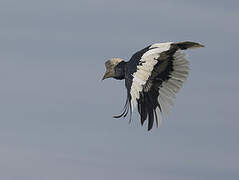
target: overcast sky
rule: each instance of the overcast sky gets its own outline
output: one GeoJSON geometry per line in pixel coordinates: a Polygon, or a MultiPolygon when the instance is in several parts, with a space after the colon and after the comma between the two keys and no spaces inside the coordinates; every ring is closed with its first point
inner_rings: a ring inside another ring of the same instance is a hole
{"type": "Polygon", "coordinates": [[[39,1],[29,0],[1,0],[0,5],[0,179],[7,180],[112,180],[133,179],[142,180],[146,179],[181,180],[239,180],[239,120],[238,116],[239,68],[238,50],[239,44],[239,1],[213,0],[209,1],[169,0],[131,0],[112,1],[108,0],[43,0],[39,1]],[[190,76],[177,96],[175,105],[168,118],[164,120],[160,128],[154,128],[151,132],[147,132],[146,127],[141,127],[138,114],[134,112],[133,121],[130,125],[127,119],[115,120],[111,117],[122,110],[126,95],[123,81],[110,80],[100,81],[105,71],[104,62],[112,57],[130,58],[133,53],[154,42],[178,41],[191,40],[205,44],[206,48],[188,51],[191,68],[190,76]]]}

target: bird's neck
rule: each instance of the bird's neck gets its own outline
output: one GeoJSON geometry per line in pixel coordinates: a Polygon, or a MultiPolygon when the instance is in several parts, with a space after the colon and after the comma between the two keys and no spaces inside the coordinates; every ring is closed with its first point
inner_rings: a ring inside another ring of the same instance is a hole
{"type": "Polygon", "coordinates": [[[115,74],[114,78],[118,80],[122,80],[125,79],[125,73],[126,63],[127,62],[124,61],[120,62],[117,66],[116,64],[115,70],[115,74]]]}

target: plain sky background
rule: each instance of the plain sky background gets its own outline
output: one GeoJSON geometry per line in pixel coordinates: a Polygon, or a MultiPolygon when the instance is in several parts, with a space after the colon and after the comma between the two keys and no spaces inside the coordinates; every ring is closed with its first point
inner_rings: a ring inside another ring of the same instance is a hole
{"type": "Polygon", "coordinates": [[[124,179],[187,180],[239,180],[239,125],[238,110],[239,74],[238,70],[239,64],[238,52],[239,42],[239,0],[203,0],[199,1],[181,0],[142,0],[134,1],[120,0],[116,1],[104,0],[0,0],[0,180],[7,180],[120,180],[124,179]],[[127,119],[115,120],[111,117],[122,110],[126,95],[123,81],[110,80],[100,81],[105,71],[104,62],[112,57],[130,58],[133,53],[152,43],[170,41],[191,40],[205,44],[206,48],[188,51],[192,69],[189,78],[177,96],[175,105],[168,118],[164,120],[161,127],[148,132],[145,127],[140,126],[138,113],[134,113],[133,121],[130,125],[127,119]]]}

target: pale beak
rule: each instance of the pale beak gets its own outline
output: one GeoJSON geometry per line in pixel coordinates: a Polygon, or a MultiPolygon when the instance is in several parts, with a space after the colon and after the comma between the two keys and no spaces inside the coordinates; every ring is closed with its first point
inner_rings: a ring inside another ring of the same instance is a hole
{"type": "Polygon", "coordinates": [[[106,72],[103,77],[102,80],[103,82],[103,80],[111,77],[110,73],[108,72],[106,72]]]}

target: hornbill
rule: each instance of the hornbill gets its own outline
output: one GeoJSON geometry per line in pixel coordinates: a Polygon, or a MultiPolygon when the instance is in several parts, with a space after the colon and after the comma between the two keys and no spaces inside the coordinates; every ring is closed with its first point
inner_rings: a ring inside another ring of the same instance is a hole
{"type": "Polygon", "coordinates": [[[157,127],[162,119],[162,115],[167,115],[174,102],[175,96],[186,80],[189,73],[189,63],[183,50],[204,47],[204,46],[198,43],[187,41],[184,42],[180,42],[174,43],[175,42],[158,43],[152,44],[137,52],[132,56],[128,62],[126,62],[120,58],[112,58],[105,62],[106,71],[102,80],[111,77],[118,80],[125,80],[125,84],[127,91],[127,97],[123,112],[119,115],[113,117],[115,118],[126,117],[129,111],[130,113],[130,121],[131,119],[133,109],[137,106],[142,126],[148,118],[148,130],[152,129],[155,120],[157,127]]]}

